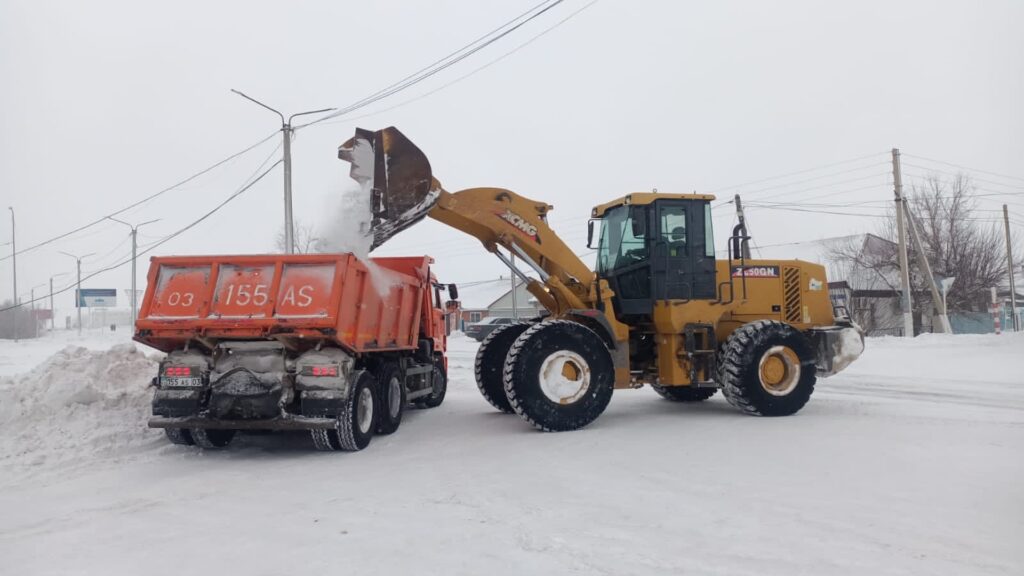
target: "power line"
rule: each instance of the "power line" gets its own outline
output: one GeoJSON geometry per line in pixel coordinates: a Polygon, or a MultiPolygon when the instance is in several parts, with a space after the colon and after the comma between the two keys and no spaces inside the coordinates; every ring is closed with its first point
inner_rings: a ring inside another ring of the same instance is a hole
{"type": "Polygon", "coordinates": [[[957,164],[916,155],[903,153],[905,156],[931,162],[945,165],[964,170],[983,173],[1002,178],[1024,182],[1024,178],[1017,176],[1007,175],[957,164]]]}
{"type": "MultiPolygon", "coordinates": [[[[233,193],[212,209],[193,222],[165,237],[161,240],[138,252],[138,257],[151,251],[197,225],[221,209],[230,202],[248,190],[272,171],[277,165],[281,164],[283,160],[278,160],[255,178],[233,193]]],[[[103,273],[116,269],[131,262],[130,258],[91,273],[81,279],[83,282],[103,273]]],[[[49,298],[49,293],[47,295],[0,309],[1,313],[49,298]]],[[[53,295],[64,293],[77,286],[79,282],[72,284],[53,292],[53,295]]]]}
{"type": "Polygon", "coordinates": [[[460,62],[508,35],[562,3],[565,0],[546,0],[465,46],[404,78],[403,79],[333,113],[295,128],[296,130],[347,114],[408,88],[460,62]]]}
{"type": "Polygon", "coordinates": [[[836,162],[796,171],[751,181],[743,183],[719,188],[706,191],[705,193],[712,194],[722,191],[740,188],[751,185],[808,173],[816,171],[859,161],[887,154],[888,152],[870,154],[836,162]]]}
{"type": "Polygon", "coordinates": [[[479,67],[436,88],[415,97],[385,108],[342,120],[323,122],[322,125],[345,123],[382,114],[421,100],[464,80],[494,65],[522,49],[555,29],[598,2],[600,0],[593,0],[557,22],[509,51],[479,67]]]}
{"type": "Polygon", "coordinates": [[[150,201],[166,193],[176,189],[245,154],[261,145],[277,135],[277,130],[268,136],[242,150],[231,155],[200,171],[195,173],[173,185],[163,189],[121,209],[101,217],[85,225],[22,249],[16,253],[0,257],[0,261],[4,261],[16,255],[22,254],[50,244],[87,229],[100,223],[108,221],[110,217],[119,215],[125,212],[150,201]]]}

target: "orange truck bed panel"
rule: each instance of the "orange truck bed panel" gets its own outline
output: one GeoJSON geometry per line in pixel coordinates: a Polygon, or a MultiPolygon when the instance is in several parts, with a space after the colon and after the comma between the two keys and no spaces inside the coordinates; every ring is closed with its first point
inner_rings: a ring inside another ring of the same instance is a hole
{"type": "Polygon", "coordinates": [[[371,258],[368,265],[351,254],[302,255],[187,256],[151,258],[148,284],[136,325],[135,340],[166,352],[183,346],[188,339],[203,338],[211,341],[274,338],[281,340],[329,339],[354,353],[415,349],[423,315],[424,291],[430,290],[429,257],[371,258]]]}

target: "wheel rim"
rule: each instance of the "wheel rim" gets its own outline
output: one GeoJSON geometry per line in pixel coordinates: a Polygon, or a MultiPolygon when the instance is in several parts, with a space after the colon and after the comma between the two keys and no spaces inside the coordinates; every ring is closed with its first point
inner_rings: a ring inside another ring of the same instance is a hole
{"type": "Polygon", "coordinates": [[[397,377],[393,377],[389,382],[389,392],[388,407],[390,416],[393,418],[397,417],[401,409],[401,383],[397,377]]]}
{"type": "Polygon", "coordinates": [[[360,390],[357,400],[357,424],[361,433],[365,434],[369,431],[373,415],[373,395],[370,387],[365,387],[360,390]]]}
{"type": "Polygon", "coordinates": [[[551,401],[563,405],[573,403],[583,397],[589,388],[591,377],[589,365],[580,354],[568,350],[560,350],[548,356],[541,365],[539,376],[540,388],[545,397],[551,401]]]}
{"type": "Polygon", "coordinates": [[[762,388],[768,393],[774,396],[785,396],[792,392],[800,381],[800,362],[795,352],[788,347],[779,345],[769,348],[762,356],[759,363],[759,378],[762,388]]]}

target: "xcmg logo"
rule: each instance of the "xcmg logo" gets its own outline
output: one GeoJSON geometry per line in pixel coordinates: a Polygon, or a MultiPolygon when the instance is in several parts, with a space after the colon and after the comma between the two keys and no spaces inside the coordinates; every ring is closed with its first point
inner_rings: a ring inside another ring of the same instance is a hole
{"type": "Polygon", "coordinates": [[[520,231],[535,240],[539,242],[537,235],[538,230],[536,226],[530,223],[520,216],[511,211],[506,209],[506,211],[495,213],[501,218],[507,221],[520,231]]]}

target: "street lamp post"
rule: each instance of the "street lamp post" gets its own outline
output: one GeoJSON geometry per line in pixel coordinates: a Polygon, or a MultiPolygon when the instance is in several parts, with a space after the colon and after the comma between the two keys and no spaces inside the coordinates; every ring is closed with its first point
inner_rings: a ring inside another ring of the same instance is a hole
{"type": "Polygon", "coordinates": [[[81,260],[96,253],[90,253],[79,256],[62,251],[59,253],[66,255],[75,259],[77,264],[77,286],[75,294],[76,302],[78,326],[78,335],[81,336],[82,328],[82,318],[81,311],[82,307],[81,288],[81,260]]]}
{"type": "Polygon", "coordinates": [[[53,295],[53,279],[69,274],[65,272],[63,273],[59,273],[50,277],[49,280],[49,302],[50,300],[51,328],[50,327],[51,334],[55,329],[55,325],[54,321],[55,317],[55,311],[53,295]]]}
{"type": "Polygon", "coordinates": [[[136,280],[137,276],[136,269],[137,243],[137,230],[142,226],[159,221],[159,219],[150,220],[134,225],[129,223],[112,217],[107,218],[111,220],[125,225],[129,227],[132,241],[131,289],[130,304],[131,306],[130,319],[132,330],[134,329],[136,318],[137,303],[136,288],[136,280]]]}
{"type": "Polygon", "coordinates": [[[287,121],[281,112],[233,88],[233,92],[278,115],[281,121],[281,131],[283,135],[284,190],[285,245],[286,253],[294,254],[294,226],[292,214],[292,182],[291,159],[291,141],[294,130],[291,124],[293,119],[298,116],[334,111],[335,107],[297,113],[289,116],[287,121]]]}

